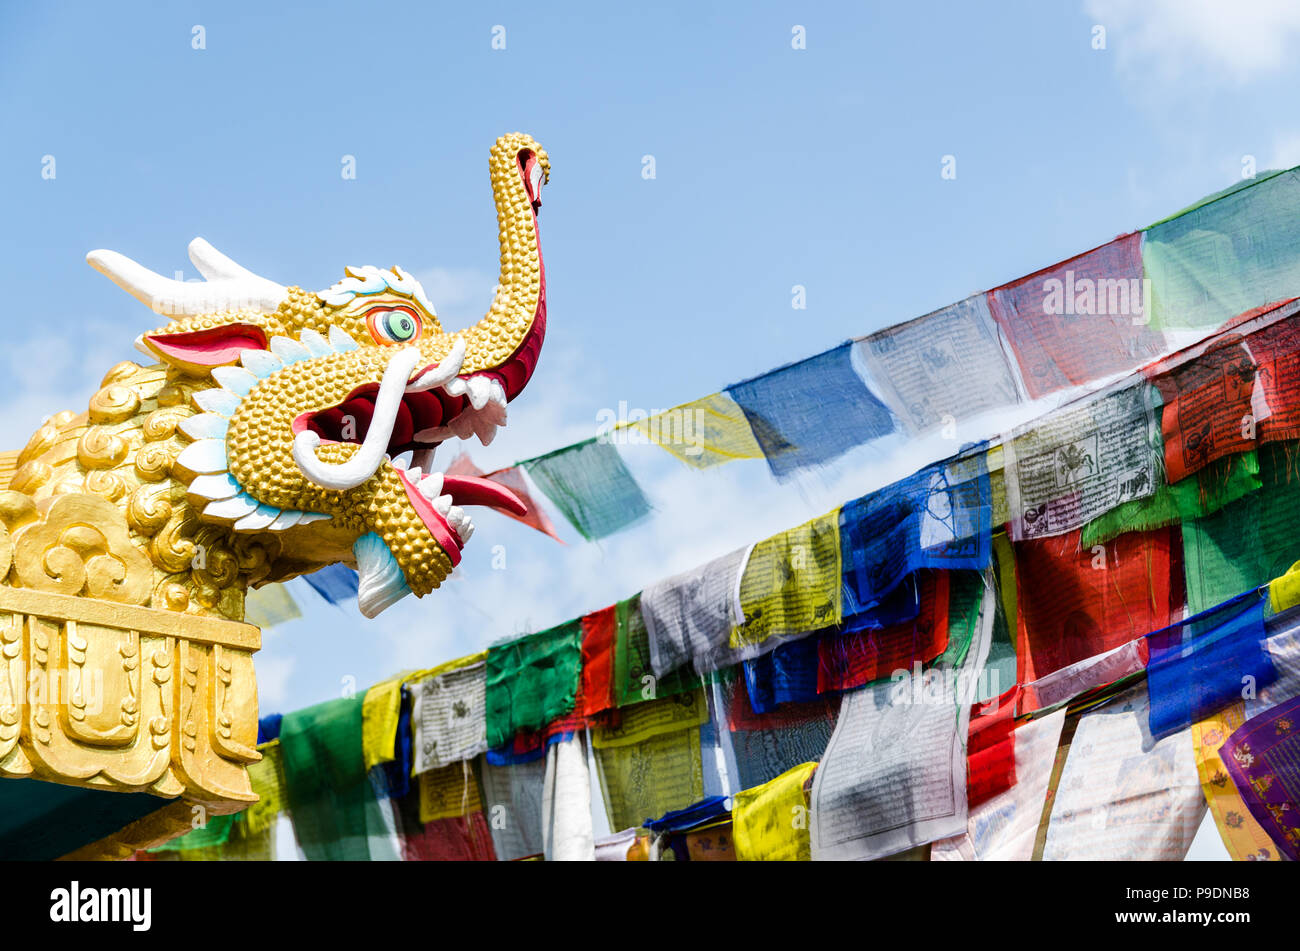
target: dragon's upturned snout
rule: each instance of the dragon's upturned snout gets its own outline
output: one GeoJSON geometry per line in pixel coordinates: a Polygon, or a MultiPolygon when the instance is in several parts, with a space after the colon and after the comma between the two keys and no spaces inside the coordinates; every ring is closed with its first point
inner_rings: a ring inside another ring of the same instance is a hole
{"type": "Polygon", "coordinates": [[[173,472],[200,521],[227,526],[230,532],[275,535],[279,554],[272,578],[289,577],[339,560],[356,564],[361,576],[359,603],[370,617],[413,590],[420,597],[439,585],[456,564],[475,527],[465,508],[479,504],[524,515],[522,502],[494,481],[441,474],[433,469],[434,450],[447,439],[477,437],[486,445],[506,422],[507,405],[531,378],[546,330],[545,278],[536,219],[550,165],[546,154],[529,136],[516,133],[499,138],[491,150],[491,176],[498,220],[501,258],[498,288],[487,315],[471,328],[446,333],[418,280],[401,268],[349,267],[341,281],[317,293],[279,285],[251,273],[196,238],[189,256],[206,280],[190,284],[167,280],[114,252],[92,251],[88,262],[171,321],[167,326],[141,336],[136,345],[194,386],[189,415],[178,428],[191,441],[177,456],[173,472]],[[393,460],[410,452],[410,466],[393,460]]]}

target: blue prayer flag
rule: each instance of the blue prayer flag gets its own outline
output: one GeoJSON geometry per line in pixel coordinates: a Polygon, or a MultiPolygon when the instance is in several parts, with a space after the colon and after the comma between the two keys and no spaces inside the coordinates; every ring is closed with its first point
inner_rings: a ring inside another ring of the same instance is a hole
{"type": "MultiPolygon", "coordinates": [[[[887,604],[887,599],[903,580],[921,568],[985,570],[991,559],[992,497],[982,444],[954,459],[934,464],[882,489],[844,505],[840,512],[841,555],[844,581],[843,615],[848,618],[887,604]]],[[[908,611],[906,599],[891,605],[890,613],[908,611]]],[[[859,630],[873,625],[861,622],[859,630]]]]}
{"type": "Polygon", "coordinates": [[[892,413],[873,395],[852,364],[852,342],[823,353],[726,388],[726,392],[741,407],[776,479],[783,480],[803,468],[824,465],[857,446],[895,431],[892,413]]]}
{"type": "Polygon", "coordinates": [[[1278,677],[1265,643],[1264,591],[1254,590],[1148,636],[1149,657],[1147,673],[1150,702],[1149,725],[1152,738],[1159,739],[1182,730],[1205,715],[1241,699],[1246,684],[1257,690],[1272,683],[1278,677]]]}
{"type": "Polygon", "coordinates": [[[356,571],[340,563],[336,563],[304,576],[304,580],[323,598],[333,604],[338,604],[356,597],[359,585],[359,579],[356,571]]]}
{"type": "Polygon", "coordinates": [[[744,662],[744,671],[750,704],[755,714],[768,714],[782,704],[810,702],[818,699],[819,639],[815,637],[806,637],[779,645],[773,650],[752,660],[744,662]]]}

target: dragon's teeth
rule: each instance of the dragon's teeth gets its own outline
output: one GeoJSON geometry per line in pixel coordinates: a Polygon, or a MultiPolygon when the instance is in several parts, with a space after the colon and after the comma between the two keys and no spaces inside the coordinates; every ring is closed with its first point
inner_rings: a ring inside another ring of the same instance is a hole
{"type": "Polygon", "coordinates": [[[483,376],[473,376],[468,379],[467,384],[468,397],[472,407],[476,410],[482,409],[488,402],[490,395],[492,381],[488,378],[483,376]]]}
{"type": "Polygon", "coordinates": [[[240,352],[240,363],[261,380],[282,369],[284,365],[283,361],[268,350],[261,350],[251,349],[240,352]]]}
{"type": "Polygon", "coordinates": [[[443,484],[443,473],[431,473],[419,481],[418,486],[419,491],[427,498],[431,500],[438,498],[441,493],[443,484]]]}
{"type": "Polygon", "coordinates": [[[421,479],[423,474],[421,468],[417,466],[413,466],[407,469],[406,476],[409,482],[416,483],[421,479]]]}
{"type": "Polygon", "coordinates": [[[467,542],[473,533],[474,529],[474,525],[471,519],[466,517],[458,531],[463,542],[467,542]]]}
{"type": "Polygon", "coordinates": [[[489,394],[489,401],[498,405],[505,409],[507,405],[507,402],[504,390],[501,384],[498,380],[492,379],[489,394]]]}
{"type": "Polygon", "coordinates": [[[446,517],[451,507],[453,501],[451,495],[442,495],[433,500],[434,509],[446,517]]]}

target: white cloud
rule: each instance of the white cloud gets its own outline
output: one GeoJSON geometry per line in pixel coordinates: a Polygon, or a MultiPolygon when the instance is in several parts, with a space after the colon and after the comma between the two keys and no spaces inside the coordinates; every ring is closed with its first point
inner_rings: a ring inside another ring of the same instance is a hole
{"type": "Polygon", "coordinates": [[[1084,11],[1098,24],[1106,27],[1108,44],[1124,68],[1136,72],[1150,72],[1167,81],[1194,79],[1202,81],[1225,78],[1241,85],[1290,65],[1292,47],[1300,37],[1300,5],[1291,0],[1256,0],[1250,3],[1227,3],[1220,0],[1085,0],[1084,11]]]}

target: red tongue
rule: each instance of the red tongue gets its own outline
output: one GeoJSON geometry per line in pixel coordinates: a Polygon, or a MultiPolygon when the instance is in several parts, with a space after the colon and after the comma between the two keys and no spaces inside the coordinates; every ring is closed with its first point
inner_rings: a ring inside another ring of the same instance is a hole
{"type": "Polygon", "coordinates": [[[443,493],[451,495],[456,506],[481,505],[499,509],[516,516],[523,516],[527,514],[527,507],[512,491],[497,482],[484,478],[460,475],[444,475],[443,493]]]}

